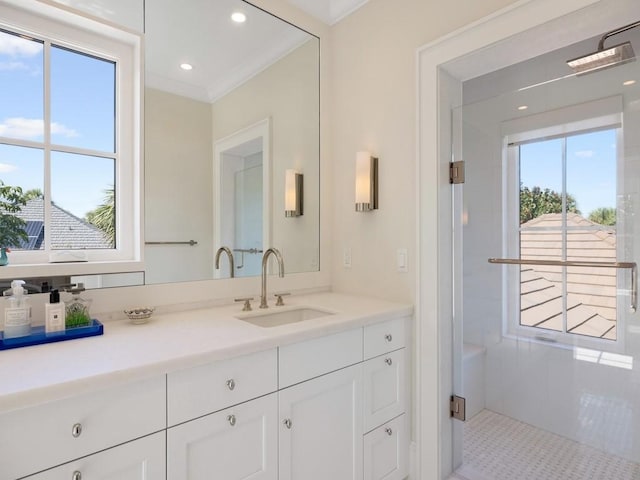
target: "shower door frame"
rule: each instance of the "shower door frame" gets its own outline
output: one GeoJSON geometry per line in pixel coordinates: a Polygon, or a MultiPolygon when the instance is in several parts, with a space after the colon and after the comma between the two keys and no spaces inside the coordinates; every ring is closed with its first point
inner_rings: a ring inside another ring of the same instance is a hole
{"type": "MultiPolygon", "coordinates": [[[[417,174],[418,266],[416,305],[416,432],[417,450],[414,456],[415,478],[446,478],[453,470],[455,461],[459,461],[461,442],[454,446],[453,421],[449,417],[449,396],[454,392],[453,377],[454,366],[453,349],[454,328],[461,329],[461,317],[454,317],[453,296],[454,291],[453,212],[451,187],[449,183],[449,163],[452,159],[451,142],[451,109],[462,104],[461,91],[462,81],[593,36],[619,24],[626,12],[610,12],[610,18],[603,15],[583,15],[581,23],[571,22],[570,27],[544,38],[544,42],[527,42],[528,48],[535,50],[524,53],[516,35],[560,20],[567,24],[569,15],[591,5],[598,4],[601,0],[567,0],[559,5],[553,0],[522,0],[474,24],[434,41],[418,50],[417,141],[418,170],[417,174]],[[501,49],[502,55],[496,55],[489,47],[500,43],[503,48],[507,39],[511,39],[509,50],[501,49]],[[463,56],[468,60],[465,66],[450,64],[463,56]]],[[[558,21],[553,28],[559,29],[558,21]]]]}

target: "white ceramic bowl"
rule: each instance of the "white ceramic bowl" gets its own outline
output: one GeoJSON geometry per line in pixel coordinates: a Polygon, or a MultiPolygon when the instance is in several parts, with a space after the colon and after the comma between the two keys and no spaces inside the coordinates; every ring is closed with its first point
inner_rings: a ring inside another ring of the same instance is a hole
{"type": "Polygon", "coordinates": [[[137,307],[130,309],[125,309],[124,312],[133,324],[143,324],[148,322],[154,310],[154,307],[137,307]]]}

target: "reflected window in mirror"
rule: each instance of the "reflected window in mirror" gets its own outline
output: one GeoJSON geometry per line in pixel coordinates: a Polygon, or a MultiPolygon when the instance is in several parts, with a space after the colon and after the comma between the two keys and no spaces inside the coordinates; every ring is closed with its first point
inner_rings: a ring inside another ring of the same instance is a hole
{"type": "Polygon", "coordinates": [[[136,41],[115,39],[112,27],[96,28],[92,34],[85,30],[88,21],[96,27],[102,25],[67,12],[56,20],[39,17],[19,8],[5,7],[0,24],[0,246],[11,248],[11,264],[43,265],[53,262],[134,261],[139,259],[139,193],[139,154],[135,150],[135,127],[139,122],[139,109],[135,108],[136,88],[136,41]]]}

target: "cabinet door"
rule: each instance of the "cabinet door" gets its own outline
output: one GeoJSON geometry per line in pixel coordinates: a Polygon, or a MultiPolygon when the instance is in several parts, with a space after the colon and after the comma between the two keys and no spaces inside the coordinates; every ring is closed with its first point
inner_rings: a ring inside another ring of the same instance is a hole
{"type": "Polygon", "coordinates": [[[358,364],[279,391],[280,428],[279,443],[279,452],[280,480],[361,480],[363,459],[362,426],[362,365],[358,364]]]}
{"type": "Polygon", "coordinates": [[[405,412],[406,383],[405,364],[405,348],[368,360],[364,364],[364,431],[369,432],[380,425],[405,412]]]}
{"type": "Polygon", "coordinates": [[[216,478],[227,480],[277,480],[277,394],[274,393],[219,412],[202,417],[168,429],[167,438],[167,480],[210,480],[216,478]]]}
{"type": "Polygon", "coordinates": [[[29,480],[68,480],[72,479],[111,480],[165,480],[165,432],[160,432],[135,441],[129,442],[121,445],[57,467],[29,477],[29,480]]]}
{"type": "Polygon", "coordinates": [[[409,434],[407,424],[406,415],[404,414],[368,433],[364,437],[364,480],[403,480],[408,474],[408,452],[409,434]]]}

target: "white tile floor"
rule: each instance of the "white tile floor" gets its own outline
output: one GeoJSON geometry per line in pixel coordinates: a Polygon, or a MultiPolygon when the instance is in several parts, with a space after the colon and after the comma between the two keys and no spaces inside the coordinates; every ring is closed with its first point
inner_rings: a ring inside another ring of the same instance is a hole
{"type": "Polygon", "coordinates": [[[464,437],[464,464],[449,480],[640,480],[640,465],[581,444],[499,414],[484,410],[465,424],[464,437]]]}

